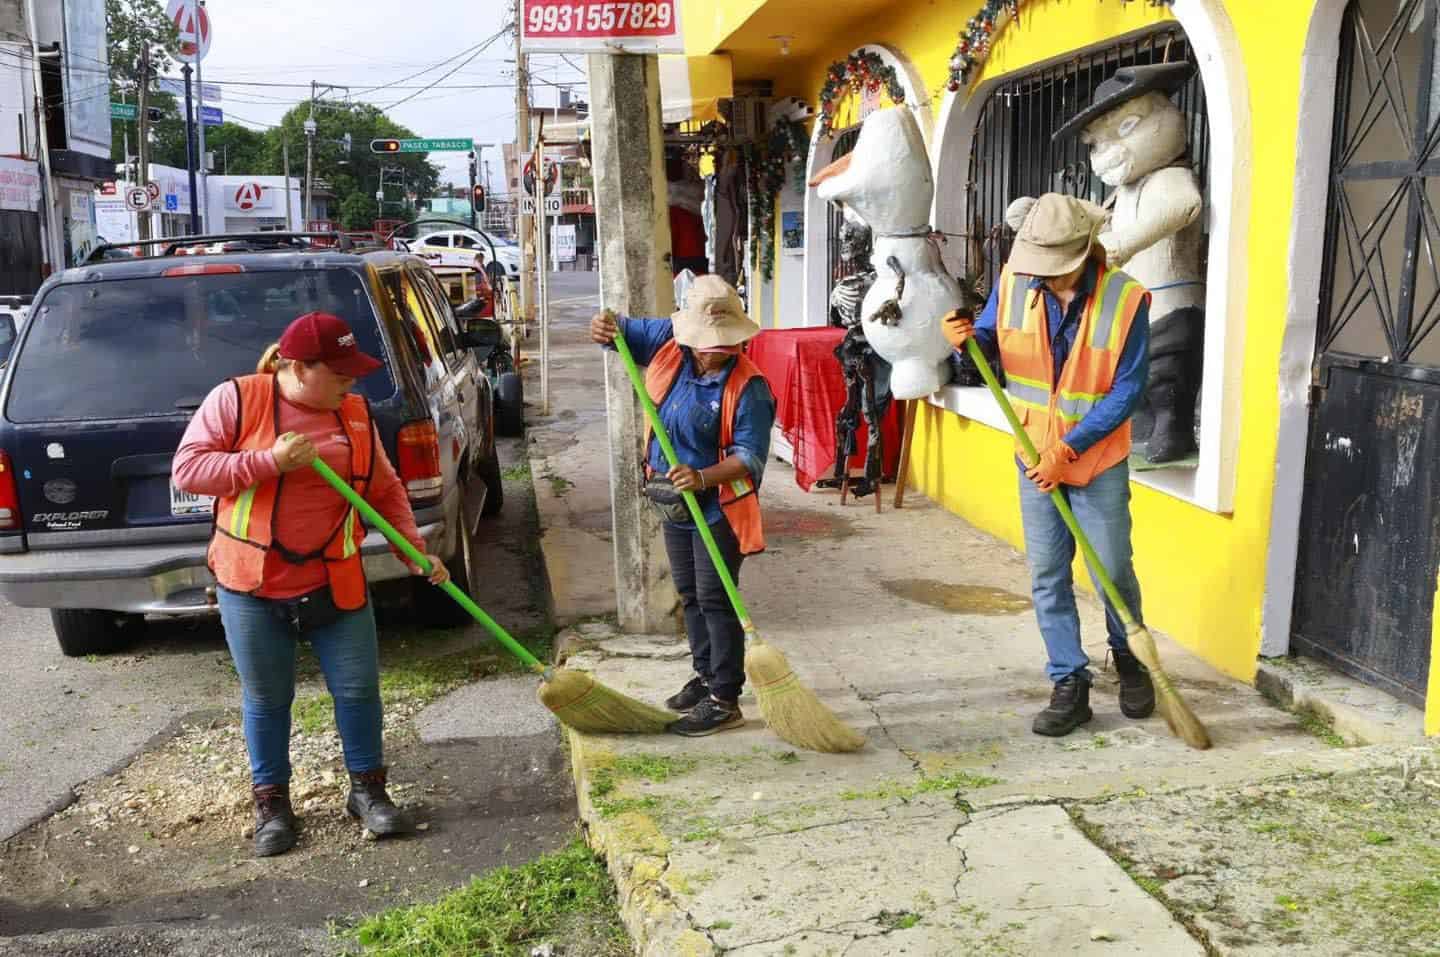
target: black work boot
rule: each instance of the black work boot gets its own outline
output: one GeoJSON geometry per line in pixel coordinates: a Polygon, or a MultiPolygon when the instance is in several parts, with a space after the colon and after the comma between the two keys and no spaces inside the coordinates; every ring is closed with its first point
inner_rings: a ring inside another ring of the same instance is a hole
{"type": "Polygon", "coordinates": [[[696,676],[691,679],[679,692],[666,700],[665,705],[669,710],[684,713],[688,713],[701,701],[710,696],[708,685],[703,678],[696,676]]]}
{"type": "Polygon", "coordinates": [[[386,792],[387,771],[384,767],[370,771],[350,774],[351,789],[346,807],[347,813],[361,821],[363,825],[375,835],[387,835],[410,832],[413,826],[407,815],[396,806],[386,792]]]}
{"type": "Polygon", "coordinates": [[[291,849],[297,843],[297,823],[289,798],[288,785],[257,785],[252,788],[255,810],[254,848],[257,858],[279,855],[291,849]]]}
{"type": "Polygon", "coordinates": [[[667,726],[667,730],[678,735],[693,737],[705,736],[722,731],[743,726],[744,718],[737,702],[723,702],[711,696],[707,696],[688,714],[667,726]]]}
{"type": "Polygon", "coordinates": [[[1074,674],[1055,684],[1049,706],[1035,717],[1032,726],[1034,733],[1046,736],[1057,737],[1069,734],[1079,726],[1091,720],[1092,712],[1089,706],[1089,683],[1082,675],[1074,674]]]}
{"type": "Polygon", "coordinates": [[[1128,718],[1141,719],[1151,715],[1155,707],[1155,691],[1148,671],[1130,651],[1111,648],[1110,653],[1120,680],[1119,702],[1122,714],[1128,718]]]}

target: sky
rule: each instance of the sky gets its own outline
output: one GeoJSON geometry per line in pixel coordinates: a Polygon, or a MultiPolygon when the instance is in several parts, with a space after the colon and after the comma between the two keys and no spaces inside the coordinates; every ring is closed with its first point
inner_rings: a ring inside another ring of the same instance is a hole
{"type": "MultiPolygon", "coordinates": [[[[284,113],[310,95],[310,81],[350,86],[351,97],[381,106],[395,120],[425,138],[469,137],[484,145],[514,141],[514,40],[508,32],[472,59],[476,47],[506,27],[514,6],[507,0],[205,0],[212,27],[212,44],[202,66],[204,83],[221,85],[224,118],[258,129],[277,123],[284,113]]],[[[555,84],[571,85],[576,98],[586,98],[582,57],[532,54],[533,104],[554,107],[559,91],[555,84]]],[[[468,183],[467,159],[464,153],[431,153],[428,159],[441,168],[441,182],[468,183]]],[[[495,191],[505,191],[499,150],[485,149],[481,158],[490,161],[495,191]]]]}

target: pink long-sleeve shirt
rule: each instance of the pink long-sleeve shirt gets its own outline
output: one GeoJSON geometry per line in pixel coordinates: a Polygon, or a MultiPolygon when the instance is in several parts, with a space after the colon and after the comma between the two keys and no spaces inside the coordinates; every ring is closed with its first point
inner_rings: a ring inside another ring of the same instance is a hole
{"type": "MultiPolygon", "coordinates": [[[[270,449],[232,452],[238,420],[238,395],[228,381],[213,389],[187,427],[172,466],[173,480],[180,489],[196,494],[230,498],[259,483],[278,478],[281,473],[270,449]]],[[[306,554],[321,549],[342,520],[348,505],[313,469],[306,468],[287,473],[274,521],[274,536],[291,551],[306,554]]],[[[350,445],[335,412],[311,409],[280,397],[277,434],[292,432],[308,435],[324,461],[342,477],[351,478],[350,445]]],[[[365,497],[417,550],[425,551],[404,486],[388,458],[377,434],[374,439],[374,469],[365,497]]],[[[328,577],[321,560],[292,565],[273,549],[267,554],[262,584],[256,595],[276,599],[293,598],[324,586],[328,577]]]]}

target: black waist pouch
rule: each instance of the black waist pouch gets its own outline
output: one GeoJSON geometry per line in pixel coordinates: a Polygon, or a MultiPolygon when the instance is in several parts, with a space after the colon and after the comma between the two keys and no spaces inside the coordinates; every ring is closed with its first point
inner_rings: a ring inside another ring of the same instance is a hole
{"type": "Polygon", "coordinates": [[[273,602],[278,614],[298,633],[303,634],[334,624],[347,612],[336,605],[331,589],[327,586],[295,598],[278,600],[273,602]]]}
{"type": "Polygon", "coordinates": [[[643,492],[665,521],[675,524],[684,524],[692,521],[692,517],[681,492],[677,490],[669,479],[663,476],[656,476],[647,480],[643,488],[643,492]]]}

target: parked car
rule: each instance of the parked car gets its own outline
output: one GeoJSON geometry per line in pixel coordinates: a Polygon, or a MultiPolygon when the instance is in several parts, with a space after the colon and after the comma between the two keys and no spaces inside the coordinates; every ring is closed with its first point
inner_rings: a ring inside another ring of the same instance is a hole
{"type": "Polygon", "coordinates": [[[34,297],[27,295],[23,296],[0,296],[0,367],[7,362],[18,332],[19,327],[28,311],[34,297]]]}
{"type": "MultiPolygon", "coordinates": [[[[214,581],[205,564],[213,502],[175,488],[170,463],[191,416],[212,388],[227,378],[252,372],[260,354],[296,316],[316,309],[334,313],[350,324],[363,351],[385,360],[385,366],[356,386],[369,401],[382,444],[407,487],[426,548],[444,559],[458,585],[469,590],[477,572],[471,539],[482,516],[496,513],[504,502],[494,433],[492,388],[474,353],[499,333],[465,331],[425,262],[410,254],[316,246],[305,234],[271,233],[243,238],[244,252],[180,255],[196,248],[223,248],[234,237],[199,237],[150,243],[159,254],[126,261],[107,261],[102,248],[82,266],[54,275],[39,289],[0,382],[0,595],[19,607],[49,608],[60,647],[69,656],[112,650],[148,615],[214,614],[214,581]]],[[[461,624],[469,619],[444,593],[412,575],[376,531],[363,542],[366,573],[377,589],[406,588],[420,620],[437,625],[461,624]]]]}
{"type": "Polygon", "coordinates": [[[410,250],[429,259],[442,265],[465,265],[472,261],[469,257],[475,252],[484,253],[487,263],[493,258],[504,270],[504,277],[510,281],[518,281],[520,274],[520,250],[517,244],[487,231],[465,228],[451,228],[425,233],[417,239],[407,240],[410,250]]]}

